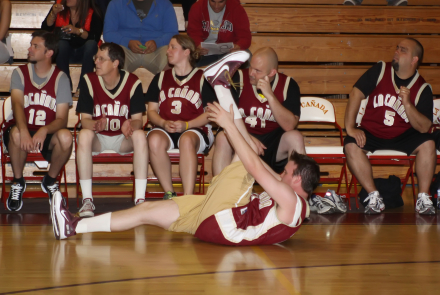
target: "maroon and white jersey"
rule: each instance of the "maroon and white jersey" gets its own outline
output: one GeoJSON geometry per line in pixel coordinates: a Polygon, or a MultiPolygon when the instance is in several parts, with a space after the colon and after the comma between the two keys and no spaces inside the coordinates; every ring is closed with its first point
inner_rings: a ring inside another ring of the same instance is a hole
{"type": "MultiPolygon", "coordinates": [[[[273,115],[267,100],[257,93],[257,88],[249,82],[249,69],[239,70],[238,72],[240,76],[240,85],[243,85],[239,98],[238,108],[242,116],[249,134],[265,134],[280,127],[280,126],[276,121],[273,115]]],[[[287,97],[287,93],[291,79],[291,78],[281,73],[277,73],[273,82],[272,89],[277,99],[283,104],[287,97]]]]}
{"type": "MultiPolygon", "coordinates": [[[[364,129],[379,138],[388,139],[397,137],[412,127],[403,106],[402,101],[397,92],[399,89],[396,85],[394,79],[394,70],[391,64],[382,62],[382,70],[377,82],[376,87],[373,91],[367,98],[367,103],[364,115],[361,122],[360,127],[364,129]]],[[[416,107],[423,91],[427,87],[432,87],[417,73],[407,87],[410,91],[410,100],[416,107]]]]}
{"type": "Polygon", "coordinates": [[[301,197],[297,196],[298,200],[294,217],[291,224],[287,225],[278,220],[276,212],[277,205],[273,199],[264,191],[261,195],[253,194],[249,203],[244,206],[228,209],[219,212],[214,215],[209,217],[202,222],[196,231],[195,236],[200,239],[209,242],[228,245],[256,245],[280,243],[288,239],[296,233],[304,220],[309,213],[308,204],[301,197]]]}
{"type": "Polygon", "coordinates": [[[107,124],[104,130],[100,134],[108,136],[114,136],[122,134],[121,128],[123,123],[130,117],[130,101],[135,92],[136,89],[141,82],[136,75],[126,72],[122,79],[123,79],[117,91],[113,95],[105,86],[102,77],[98,76],[94,72],[84,75],[84,79],[86,83],[90,95],[93,99],[93,119],[98,120],[105,114],[107,120],[107,124]]]}
{"type": "MultiPolygon", "coordinates": [[[[18,74],[19,74],[24,86],[24,111],[27,124],[28,130],[36,131],[41,127],[49,124],[56,119],[56,109],[57,105],[56,101],[56,97],[58,82],[63,72],[58,67],[52,66],[46,80],[40,85],[34,82],[32,68],[31,64],[19,66],[17,69],[18,74]]],[[[12,119],[4,124],[4,129],[16,124],[15,119],[12,119]]]]}
{"type": "Polygon", "coordinates": [[[203,75],[203,71],[195,67],[186,79],[179,81],[176,77],[174,69],[160,72],[158,86],[160,90],[159,99],[159,113],[162,119],[173,121],[191,121],[204,113],[202,98],[202,89],[204,81],[203,75]]]}

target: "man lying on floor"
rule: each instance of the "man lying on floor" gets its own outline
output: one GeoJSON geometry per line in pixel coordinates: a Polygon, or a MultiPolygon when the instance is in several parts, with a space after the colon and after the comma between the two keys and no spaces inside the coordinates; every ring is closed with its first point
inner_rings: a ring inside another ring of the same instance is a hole
{"type": "Polygon", "coordinates": [[[191,233],[200,239],[209,242],[231,245],[248,245],[280,243],[290,238],[299,228],[303,221],[309,214],[309,208],[306,200],[319,183],[319,167],[315,161],[305,155],[293,153],[281,175],[276,174],[264,163],[256,153],[256,148],[249,136],[229,90],[230,85],[226,77],[232,76],[241,63],[245,62],[249,57],[247,52],[240,51],[232,53],[205,69],[205,76],[214,88],[220,103],[209,104],[210,120],[223,127],[236,153],[233,162],[217,176],[213,178],[206,195],[188,195],[161,201],[146,202],[130,209],[106,214],[86,219],[75,217],[63,206],[61,193],[56,194],[51,206],[54,231],[56,239],[63,239],[79,233],[124,231],[145,224],[158,226],[170,231],[191,233]],[[255,179],[266,191],[258,195],[251,193],[255,179]]]}

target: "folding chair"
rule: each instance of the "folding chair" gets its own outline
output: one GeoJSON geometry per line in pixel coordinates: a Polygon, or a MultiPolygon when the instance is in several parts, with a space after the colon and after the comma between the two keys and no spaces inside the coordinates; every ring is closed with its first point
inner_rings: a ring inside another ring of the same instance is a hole
{"type": "MultiPolygon", "coordinates": [[[[416,203],[416,197],[414,179],[414,174],[413,167],[415,160],[415,155],[408,155],[403,152],[392,150],[378,150],[372,153],[370,152],[366,153],[371,165],[386,166],[408,166],[407,172],[405,176],[402,180],[402,184],[401,195],[402,195],[410,177],[411,177],[412,188],[414,200],[416,203]]],[[[356,120],[357,125],[360,125],[362,118],[364,115],[367,102],[367,99],[364,99],[361,104],[356,120]]],[[[357,179],[353,173],[348,192],[351,192],[351,187],[354,186],[354,193],[353,195],[358,203],[357,179]]],[[[353,194],[349,193],[350,197],[353,194]]]]}
{"type": "MultiPolygon", "coordinates": [[[[340,190],[342,181],[345,177],[346,188],[348,188],[348,181],[345,155],[343,151],[343,136],[342,129],[336,121],[335,109],[332,103],[325,99],[317,97],[301,97],[301,110],[300,123],[315,124],[316,123],[333,126],[333,129],[324,129],[327,130],[335,130],[338,132],[340,145],[336,146],[306,146],[306,154],[311,157],[319,164],[341,164],[342,168],[338,178],[332,177],[320,177],[320,181],[338,183],[336,193],[340,194],[340,190]]],[[[348,202],[348,206],[350,209],[350,198],[347,198],[348,202]]],[[[317,193],[323,195],[324,193],[317,193]]]]}
{"type": "MultiPolygon", "coordinates": [[[[6,201],[9,195],[9,191],[6,190],[6,182],[12,181],[14,177],[6,175],[6,165],[12,163],[6,146],[4,146],[3,135],[2,130],[0,147],[2,168],[2,189],[1,200],[6,209],[6,201]]],[[[3,127],[4,124],[9,121],[13,118],[12,105],[12,100],[10,96],[4,101],[2,111],[3,119],[0,126],[3,127]]],[[[47,162],[40,153],[28,153],[26,160],[26,163],[30,163],[41,164],[45,165],[47,162]]],[[[48,195],[42,191],[36,191],[28,189],[23,193],[23,198],[48,198],[48,195]]],[[[67,180],[65,166],[63,166],[57,178],[59,184],[61,189],[61,180],[64,176],[64,195],[68,200],[67,180]]],[[[25,181],[36,182],[42,183],[41,182],[44,176],[34,175],[30,175],[28,176],[24,176],[25,181]]],[[[44,172],[48,171],[47,169],[41,170],[41,168],[38,172],[44,171],[44,172]]]]}
{"type": "MultiPolygon", "coordinates": [[[[135,177],[131,173],[128,175],[104,176],[92,176],[92,182],[114,182],[121,183],[128,182],[132,184],[132,186],[126,190],[115,190],[110,187],[106,190],[94,191],[92,195],[127,195],[127,194],[132,196],[132,201],[134,201],[135,185],[135,177]]],[[[133,153],[121,155],[111,150],[106,150],[101,153],[97,155],[92,156],[93,164],[133,164],[133,153]]],[[[76,188],[77,194],[76,199],[78,208],[80,204],[78,196],[82,196],[82,192],[80,189],[78,168],[76,152],[77,150],[77,135],[81,126],[81,115],[79,115],[78,120],[74,127],[75,158],[76,184],[76,188]]]]}
{"type": "MultiPolygon", "coordinates": [[[[204,194],[205,192],[205,154],[199,153],[197,156],[197,162],[199,166],[200,164],[200,169],[199,174],[196,175],[196,184],[198,184],[198,194],[204,194]]],[[[168,151],[168,154],[170,158],[171,164],[180,164],[180,149],[173,149],[168,151]]],[[[146,195],[147,198],[157,197],[161,198],[165,192],[148,192],[147,190],[146,195]]],[[[155,175],[147,177],[149,183],[160,183],[155,175]]],[[[172,182],[183,182],[180,176],[172,177],[172,182]]],[[[148,125],[148,120],[144,126],[144,130],[146,130],[148,125]]],[[[182,195],[183,193],[178,192],[177,195],[182,195]]]]}

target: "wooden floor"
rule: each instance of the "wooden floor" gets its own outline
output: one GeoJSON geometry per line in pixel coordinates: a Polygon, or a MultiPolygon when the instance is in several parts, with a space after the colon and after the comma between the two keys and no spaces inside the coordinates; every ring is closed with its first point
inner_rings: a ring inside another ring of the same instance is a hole
{"type": "MultiPolygon", "coordinates": [[[[217,294],[418,294],[439,294],[440,284],[440,216],[422,217],[413,213],[413,203],[408,188],[405,193],[405,206],[377,216],[367,216],[354,209],[346,214],[329,216],[313,215],[291,239],[279,245],[246,247],[227,247],[205,243],[187,234],[173,233],[150,226],[145,226],[121,233],[98,233],[79,235],[60,242],[54,239],[46,200],[25,200],[23,212],[11,214],[0,208],[0,294],[217,294]],[[39,212],[29,212],[30,207],[39,212]]],[[[114,209],[131,206],[131,202],[126,199],[97,199],[97,207],[114,209]]],[[[72,198],[70,204],[71,211],[76,211],[72,198]]]]}

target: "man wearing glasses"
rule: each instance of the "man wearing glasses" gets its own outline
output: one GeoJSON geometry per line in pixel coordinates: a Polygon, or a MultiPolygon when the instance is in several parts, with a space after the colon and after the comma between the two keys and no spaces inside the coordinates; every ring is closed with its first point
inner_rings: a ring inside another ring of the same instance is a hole
{"type": "Polygon", "coordinates": [[[92,191],[92,155],[96,155],[106,150],[112,150],[120,154],[134,153],[135,197],[135,205],[144,202],[147,180],[148,154],[146,137],[143,130],[142,113],[146,111],[145,102],[141,82],[138,77],[124,70],[125,54],[121,46],[114,43],[106,43],[101,45],[95,57],[96,72],[84,75],[79,85],[80,93],[76,111],[80,114],[82,129],[78,136],[77,160],[80,183],[83,196],[83,205],[79,212],[80,217],[89,217],[94,216],[94,209],[92,191]]]}

